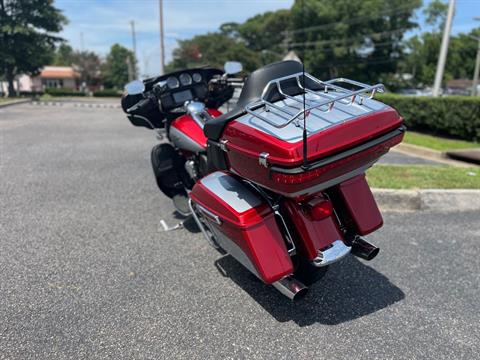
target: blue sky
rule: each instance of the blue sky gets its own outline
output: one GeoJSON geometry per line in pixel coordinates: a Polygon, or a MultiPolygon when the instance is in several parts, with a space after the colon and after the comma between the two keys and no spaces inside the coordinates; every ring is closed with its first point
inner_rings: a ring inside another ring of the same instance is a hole
{"type": "MultiPolygon", "coordinates": [[[[130,21],[135,20],[137,36],[137,53],[141,73],[156,74],[159,70],[159,11],[158,0],[58,0],[54,2],[69,19],[69,23],[62,32],[62,36],[70,42],[75,49],[81,49],[81,33],[83,33],[83,39],[84,48],[98,53],[104,57],[113,43],[119,43],[131,49],[132,45],[130,26],[130,21]]],[[[284,8],[289,8],[294,0],[164,0],[165,43],[167,62],[171,57],[171,53],[176,44],[176,40],[188,38],[194,35],[217,30],[220,24],[232,21],[241,22],[254,15],[262,12],[284,8]]],[[[453,24],[453,33],[468,31],[474,27],[479,26],[480,22],[473,20],[473,16],[480,16],[480,0],[457,0],[456,12],[453,24]]],[[[417,15],[423,30],[427,30],[420,11],[417,15]]]]}

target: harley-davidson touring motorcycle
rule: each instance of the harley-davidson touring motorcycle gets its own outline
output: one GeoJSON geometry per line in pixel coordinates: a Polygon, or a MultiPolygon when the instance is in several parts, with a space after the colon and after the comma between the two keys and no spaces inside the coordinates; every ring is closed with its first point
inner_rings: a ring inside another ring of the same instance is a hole
{"type": "Polygon", "coordinates": [[[385,90],[382,84],[370,85],[343,78],[324,81],[306,73],[302,64],[295,61],[284,61],[271,64],[252,72],[245,80],[238,100],[231,110],[222,114],[219,108],[233,97],[235,88],[242,84],[242,78],[233,77],[241,71],[241,63],[227,62],[224,70],[207,67],[184,70],[127,84],[122,106],[132,124],[152,129],[167,140],[152,148],[151,161],[159,189],[172,200],[180,213],[194,219],[207,241],[220,252],[229,254],[266,284],[270,284],[292,300],[304,295],[310,285],[322,277],[328,266],[350,254],[372,261],[380,249],[363,238],[382,226],[383,220],[365,177],[365,171],[403,139],[405,129],[402,119],[394,109],[374,99],[375,94],[385,90]]]}

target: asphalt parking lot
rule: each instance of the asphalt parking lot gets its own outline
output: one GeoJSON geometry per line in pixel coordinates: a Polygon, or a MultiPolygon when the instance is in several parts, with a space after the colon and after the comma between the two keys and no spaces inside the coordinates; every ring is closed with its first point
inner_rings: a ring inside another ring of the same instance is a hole
{"type": "Polygon", "coordinates": [[[20,105],[0,110],[0,359],[158,359],[162,358],[355,359],[473,359],[480,353],[480,212],[450,213],[385,213],[385,226],[369,238],[381,247],[380,256],[370,263],[351,257],[332,267],[323,280],[315,285],[301,302],[291,303],[273,289],[257,281],[230,257],[222,257],[209,246],[199,234],[183,230],[170,233],[160,232],[159,219],[175,224],[174,208],[157,190],[149,164],[149,151],[156,141],[151,131],[132,127],[119,109],[55,107],[20,105]]]}

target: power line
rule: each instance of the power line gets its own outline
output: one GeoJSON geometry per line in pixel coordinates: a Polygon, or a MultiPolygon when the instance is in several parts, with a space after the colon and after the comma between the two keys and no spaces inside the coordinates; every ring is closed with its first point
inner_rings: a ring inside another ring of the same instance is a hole
{"type": "Polygon", "coordinates": [[[364,20],[374,20],[387,15],[394,15],[411,11],[411,6],[402,6],[397,8],[389,10],[384,11],[377,15],[366,15],[362,16],[354,17],[340,21],[333,22],[325,24],[313,26],[305,28],[294,30],[287,30],[282,32],[282,34],[287,35],[291,35],[305,32],[316,31],[330,28],[335,26],[341,24],[351,25],[360,23],[364,20]]]}
{"type": "MultiPolygon", "coordinates": [[[[311,41],[286,44],[290,47],[312,46],[319,45],[326,45],[330,44],[339,43],[343,44],[346,42],[355,43],[360,38],[355,37],[351,37],[351,38],[328,40],[311,41]]],[[[400,28],[394,30],[376,33],[367,34],[363,34],[362,37],[364,38],[368,37],[381,39],[383,37],[388,35],[392,35],[396,33],[402,33],[409,28],[400,28]]]]}

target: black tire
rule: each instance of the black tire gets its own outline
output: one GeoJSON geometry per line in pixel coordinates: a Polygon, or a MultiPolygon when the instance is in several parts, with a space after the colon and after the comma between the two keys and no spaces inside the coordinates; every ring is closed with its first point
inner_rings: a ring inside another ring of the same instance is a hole
{"type": "Polygon", "coordinates": [[[323,278],[328,270],[329,266],[328,265],[323,267],[317,267],[313,265],[309,262],[304,260],[299,260],[297,268],[295,272],[295,277],[300,281],[307,286],[311,285],[323,278]]]}
{"type": "Polygon", "coordinates": [[[151,152],[151,161],[154,174],[158,187],[164,194],[170,198],[176,195],[183,194],[185,193],[181,178],[179,174],[179,170],[183,165],[182,159],[170,144],[161,144],[154,146],[151,152]]]}

